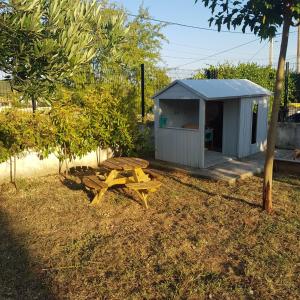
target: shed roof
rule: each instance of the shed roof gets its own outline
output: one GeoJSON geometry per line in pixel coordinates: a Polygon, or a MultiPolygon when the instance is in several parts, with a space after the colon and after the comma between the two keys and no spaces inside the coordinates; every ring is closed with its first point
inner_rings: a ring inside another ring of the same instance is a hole
{"type": "Polygon", "coordinates": [[[164,89],[157,93],[153,98],[159,98],[159,96],[167,90],[172,88],[174,85],[178,84],[189,90],[189,91],[206,100],[224,99],[228,98],[228,99],[248,97],[255,96],[271,96],[272,94],[270,91],[246,79],[207,79],[193,80],[187,79],[189,80],[177,80],[173,82],[168,86],[164,89]]]}

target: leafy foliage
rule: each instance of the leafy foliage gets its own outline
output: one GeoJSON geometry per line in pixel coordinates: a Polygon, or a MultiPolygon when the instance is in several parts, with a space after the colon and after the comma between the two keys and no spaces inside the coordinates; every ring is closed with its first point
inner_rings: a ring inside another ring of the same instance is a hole
{"type": "Polygon", "coordinates": [[[119,100],[104,90],[91,88],[82,91],[82,95],[75,92],[66,91],[60,94],[59,100],[55,101],[50,110],[38,111],[33,116],[28,110],[10,109],[0,112],[0,161],[6,161],[10,156],[21,156],[24,152],[32,150],[38,152],[41,158],[46,157],[53,152],[59,158],[60,162],[69,161],[83,156],[99,147],[103,149],[107,148],[111,148],[116,155],[129,153],[137,139],[136,135],[137,129],[135,119],[131,120],[129,114],[125,114],[119,109],[119,100]]]}
{"type": "Polygon", "coordinates": [[[55,143],[53,137],[55,130],[51,124],[47,113],[37,113],[33,119],[32,114],[25,110],[14,109],[10,109],[0,112],[0,161],[4,161],[13,156],[20,156],[25,152],[31,149],[39,151],[42,155],[48,155],[54,149],[55,143]]]}
{"type": "Polygon", "coordinates": [[[114,26],[118,24],[117,20],[111,19],[109,23],[103,23],[100,8],[96,1],[66,0],[55,0],[51,1],[43,0],[19,0],[15,1],[0,1],[0,69],[6,73],[12,75],[12,85],[14,89],[21,91],[25,99],[36,100],[42,96],[49,99],[49,95],[54,92],[57,83],[69,84],[83,69],[89,69],[91,61],[96,54],[95,42],[103,42],[94,34],[94,28],[99,28],[100,33],[103,28],[109,33],[114,30],[114,26]]]}
{"type": "Polygon", "coordinates": [[[249,0],[245,1],[239,0],[234,1],[224,0],[202,0],[205,6],[210,8],[213,15],[209,20],[210,26],[213,22],[220,31],[223,24],[230,30],[232,26],[235,30],[237,26],[242,26],[242,31],[245,32],[247,28],[248,28],[257,35],[264,39],[274,37],[276,33],[283,23],[285,15],[290,14],[291,24],[295,26],[298,24],[300,17],[300,4],[298,0],[269,0],[265,1],[257,0],[249,0]]]}
{"type": "Polygon", "coordinates": [[[12,87],[19,91],[18,98],[52,102],[48,110],[35,112],[34,117],[29,112],[14,110],[0,113],[2,124],[11,123],[12,128],[7,135],[2,135],[6,130],[5,126],[0,127],[0,135],[4,138],[0,142],[0,155],[4,161],[9,157],[27,150],[36,150],[42,158],[54,152],[61,162],[81,157],[98,147],[112,149],[116,155],[128,154],[137,149],[141,149],[144,139],[137,128],[140,98],[140,64],[144,62],[146,71],[146,109],[150,112],[153,104],[151,97],[156,91],[169,82],[165,70],[156,66],[160,58],[160,45],[164,38],[161,25],[153,25],[148,19],[149,13],[141,7],[138,18],[127,19],[123,9],[106,1],[70,0],[57,1],[35,0],[19,0],[17,1],[0,2],[0,26],[10,26],[10,30],[1,30],[0,37],[6,42],[0,45],[0,69],[12,75],[12,87]],[[26,122],[18,121],[19,115],[25,116],[26,122]],[[18,131],[24,132],[17,141],[18,131]],[[24,135],[25,131],[29,133],[29,139],[24,135]],[[17,115],[15,120],[10,114],[17,115]],[[10,137],[11,144],[6,143],[10,137]]]}

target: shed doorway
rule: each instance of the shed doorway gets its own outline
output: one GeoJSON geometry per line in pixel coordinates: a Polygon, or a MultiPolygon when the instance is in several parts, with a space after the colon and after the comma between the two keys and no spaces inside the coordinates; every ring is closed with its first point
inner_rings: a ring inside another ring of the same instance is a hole
{"type": "Polygon", "coordinates": [[[224,112],[223,102],[217,101],[206,101],[205,124],[205,149],[211,151],[222,152],[223,132],[223,110],[224,112]]]}

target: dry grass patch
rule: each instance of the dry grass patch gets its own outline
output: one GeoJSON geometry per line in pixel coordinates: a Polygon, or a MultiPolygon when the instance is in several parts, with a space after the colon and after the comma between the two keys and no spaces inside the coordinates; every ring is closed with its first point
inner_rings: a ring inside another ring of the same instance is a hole
{"type": "Polygon", "coordinates": [[[0,200],[0,266],[0,298],[49,299],[142,299],[207,299],[296,299],[300,297],[300,249],[299,245],[300,223],[300,178],[277,176],[274,186],[274,200],[275,212],[271,217],[261,211],[260,202],[262,180],[257,176],[232,186],[222,183],[194,178],[177,173],[163,173],[163,187],[149,199],[150,209],[146,212],[135,195],[123,189],[113,189],[108,192],[102,205],[97,208],[89,206],[89,197],[78,185],[62,184],[56,176],[20,181],[18,193],[9,185],[2,185],[0,200]]]}

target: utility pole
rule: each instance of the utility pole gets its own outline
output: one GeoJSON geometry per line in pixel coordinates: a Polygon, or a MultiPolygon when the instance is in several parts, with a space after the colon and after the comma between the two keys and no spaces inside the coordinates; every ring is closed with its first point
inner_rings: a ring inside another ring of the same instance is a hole
{"type": "Polygon", "coordinates": [[[298,32],[297,47],[297,72],[299,75],[300,71],[300,24],[298,27],[298,32]]]}
{"type": "Polygon", "coordinates": [[[273,55],[274,43],[274,39],[272,38],[270,38],[269,43],[269,66],[272,67],[273,65],[273,55]]]}

